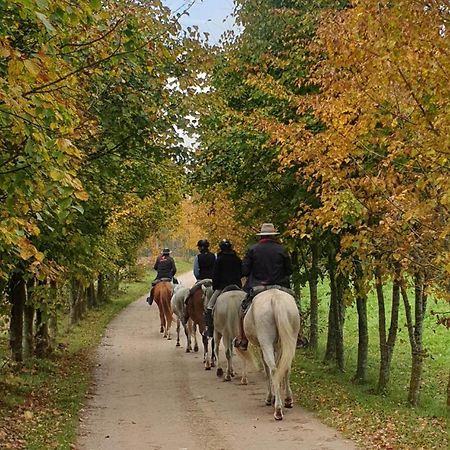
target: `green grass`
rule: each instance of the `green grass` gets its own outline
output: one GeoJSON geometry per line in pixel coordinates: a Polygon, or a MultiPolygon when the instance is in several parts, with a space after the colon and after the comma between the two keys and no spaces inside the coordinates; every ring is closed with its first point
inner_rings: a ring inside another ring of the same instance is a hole
{"type": "MultiPolygon", "coordinates": [[[[297,354],[294,375],[297,396],[300,404],[316,411],[323,420],[341,430],[347,435],[359,441],[364,448],[427,449],[435,448],[448,449],[448,434],[446,420],[446,391],[450,361],[449,331],[442,326],[437,325],[433,316],[429,312],[425,321],[424,334],[424,346],[428,355],[425,360],[420,405],[416,408],[410,408],[406,402],[411,360],[409,342],[403,308],[399,320],[399,330],[392,363],[390,384],[388,393],[384,396],[373,394],[377,383],[379,354],[378,343],[378,316],[376,298],[371,293],[368,303],[369,329],[370,334],[368,374],[367,385],[356,385],[351,382],[356,366],[358,337],[356,308],[351,306],[347,308],[345,323],[346,372],[342,374],[331,367],[322,363],[326,341],[326,321],[328,310],[328,286],[322,284],[319,289],[320,307],[320,340],[318,353],[315,357],[302,352],[297,354]]],[[[427,308],[436,310],[448,308],[445,303],[430,304],[427,308]]],[[[309,300],[305,289],[304,302],[309,300]]]]}
{"type": "Polygon", "coordinates": [[[177,273],[180,274],[187,272],[192,272],[193,270],[193,261],[188,261],[182,260],[176,257],[175,256],[175,260],[177,268],[177,273]]]}
{"type": "MultiPolygon", "coordinates": [[[[142,281],[122,285],[120,294],[99,309],[90,311],[86,319],[59,338],[60,348],[51,359],[32,359],[22,367],[5,364],[0,372],[0,388],[3,392],[0,401],[0,448],[26,449],[30,450],[51,449],[69,449],[74,440],[78,422],[78,413],[83,403],[91,381],[93,359],[92,350],[98,345],[107,325],[116,314],[130,303],[148,292],[150,283],[154,276],[154,272],[150,270],[142,281]]],[[[0,350],[4,356],[7,349],[4,337],[0,342],[0,350]]]]}

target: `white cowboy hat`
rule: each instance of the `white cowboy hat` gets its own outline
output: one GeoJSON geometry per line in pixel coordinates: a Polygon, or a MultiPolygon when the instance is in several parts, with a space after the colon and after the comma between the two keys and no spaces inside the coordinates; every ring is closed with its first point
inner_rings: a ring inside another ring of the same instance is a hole
{"type": "Polygon", "coordinates": [[[278,235],[279,233],[275,228],[273,224],[271,223],[263,223],[261,227],[261,231],[258,233],[256,233],[256,235],[261,236],[278,235]]]}

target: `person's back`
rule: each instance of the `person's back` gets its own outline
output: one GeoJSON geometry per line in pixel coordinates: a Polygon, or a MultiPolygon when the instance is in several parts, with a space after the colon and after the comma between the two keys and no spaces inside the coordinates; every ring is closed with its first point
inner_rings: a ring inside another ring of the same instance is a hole
{"type": "Polygon", "coordinates": [[[156,279],[161,279],[166,278],[171,279],[175,276],[176,272],[176,267],[174,259],[170,255],[170,249],[164,248],[162,253],[157,259],[154,266],[155,271],[157,272],[156,279]]]}
{"type": "Polygon", "coordinates": [[[242,287],[241,281],[242,273],[242,261],[237,255],[235,251],[230,248],[219,252],[215,263],[212,277],[214,290],[221,290],[230,285],[235,285],[242,287]]]}
{"type": "Polygon", "coordinates": [[[194,275],[198,281],[206,279],[212,279],[213,273],[214,264],[216,259],[215,255],[209,251],[209,242],[203,239],[198,241],[197,245],[200,253],[195,257],[194,262],[194,275]]]}
{"type": "Polygon", "coordinates": [[[289,288],[290,286],[289,277],[292,272],[291,262],[288,254],[284,247],[271,236],[268,236],[263,238],[249,249],[244,259],[242,269],[242,275],[248,277],[246,287],[250,288],[261,285],[280,285],[289,288]]]}
{"type": "Polygon", "coordinates": [[[271,223],[266,223],[262,225],[260,233],[256,234],[261,237],[258,242],[250,248],[245,256],[242,266],[242,275],[248,277],[244,288],[248,293],[241,306],[240,326],[240,334],[235,340],[235,346],[243,350],[247,350],[248,341],[245,335],[243,327],[243,319],[246,311],[252,302],[253,296],[252,288],[259,286],[268,286],[277,285],[289,288],[290,284],[289,278],[292,273],[292,268],[290,258],[288,253],[280,243],[276,241],[275,236],[279,234],[271,223]]]}

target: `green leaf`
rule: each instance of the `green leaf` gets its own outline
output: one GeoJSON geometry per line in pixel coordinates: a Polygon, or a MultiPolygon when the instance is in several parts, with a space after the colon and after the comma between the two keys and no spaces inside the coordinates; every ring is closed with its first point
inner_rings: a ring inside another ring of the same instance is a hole
{"type": "Polygon", "coordinates": [[[49,20],[44,14],[37,12],[36,11],[36,15],[38,18],[44,25],[48,31],[53,33],[57,31],[56,30],[52,25],[49,20]]]}

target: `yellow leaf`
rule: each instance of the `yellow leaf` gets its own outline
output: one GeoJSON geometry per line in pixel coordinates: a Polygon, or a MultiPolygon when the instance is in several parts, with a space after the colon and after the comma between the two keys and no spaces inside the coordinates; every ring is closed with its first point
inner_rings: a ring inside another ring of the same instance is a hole
{"type": "Polygon", "coordinates": [[[83,201],[87,201],[89,198],[89,196],[87,192],[82,190],[78,191],[74,191],[76,192],[74,194],[76,198],[83,201]]]}

